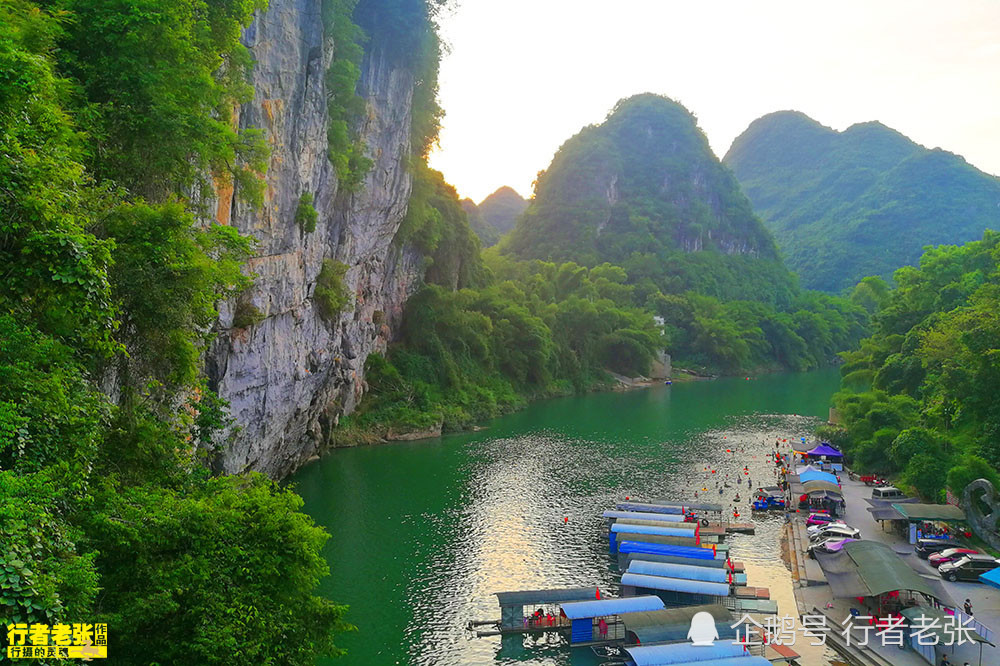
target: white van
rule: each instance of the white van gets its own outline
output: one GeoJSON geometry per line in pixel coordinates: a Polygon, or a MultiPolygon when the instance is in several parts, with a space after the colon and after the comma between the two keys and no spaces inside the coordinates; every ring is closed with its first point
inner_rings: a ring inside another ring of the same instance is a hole
{"type": "Polygon", "coordinates": [[[895,499],[904,497],[904,493],[898,488],[891,486],[887,486],[883,487],[878,487],[873,489],[872,494],[872,499],[895,499]]]}

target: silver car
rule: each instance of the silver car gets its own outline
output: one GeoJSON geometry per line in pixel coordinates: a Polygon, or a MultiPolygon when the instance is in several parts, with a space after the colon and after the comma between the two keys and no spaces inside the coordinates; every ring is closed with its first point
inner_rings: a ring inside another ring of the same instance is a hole
{"type": "Polygon", "coordinates": [[[847,538],[858,539],[861,531],[848,525],[831,525],[813,534],[809,537],[811,543],[816,543],[822,540],[833,537],[836,538],[847,538]]]}

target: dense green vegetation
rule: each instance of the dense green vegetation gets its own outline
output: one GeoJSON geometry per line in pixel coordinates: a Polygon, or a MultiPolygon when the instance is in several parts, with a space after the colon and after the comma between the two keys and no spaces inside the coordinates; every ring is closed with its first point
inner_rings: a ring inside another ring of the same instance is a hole
{"type": "Polygon", "coordinates": [[[859,350],[845,353],[842,389],[834,398],[843,420],[843,428],[829,428],[823,433],[842,446],[860,470],[897,475],[923,497],[938,501],[946,487],[959,494],[972,479],[985,477],[997,484],[1000,465],[1000,366],[996,357],[1000,340],[1000,316],[996,310],[1000,297],[1000,234],[988,230],[981,240],[961,246],[942,246],[926,250],[917,267],[903,267],[894,274],[897,288],[889,292],[878,278],[861,283],[851,298],[876,305],[872,337],[863,341],[859,350]]]}
{"type": "Polygon", "coordinates": [[[453,291],[432,282],[407,303],[401,343],[391,348],[387,358],[371,354],[365,368],[370,391],[358,412],[348,418],[351,425],[367,428],[424,429],[441,423],[445,429],[458,429],[515,408],[536,397],[573,392],[609,382],[604,367],[631,376],[647,373],[655,351],[662,347],[661,333],[650,312],[632,305],[632,288],[624,285],[625,273],[618,267],[604,265],[589,269],[570,263],[518,262],[502,259],[494,264],[490,284],[453,291]]]}
{"type": "Polygon", "coordinates": [[[798,273],[804,286],[835,293],[850,288],[865,276],[878,275],[888,280],[898,267],[915,264],[926,245],[967,242],[979,238],[984,230],[1000,225],[1000,181],[972,167],[960,157],[939,149],[929,150],[877,122],[858,124],[838,133],[797,112],[778,112],[757,119],[733,144],[723,161],[733,170],[755,209],[773,233],[791,269],[798,273]]]}
{"type": "Polygon", "coordinates": [[[483,200],[478,206],[469,199],[463,200],[462,204],[468,215],[470,225],[480,239],[482,247],[489,247],[495,244],[501,236],[513,229],[517,220],[527,207],[529,203],[510,187],[504,186],[499,188],[483,200]]]}
{"type": "Polygon", "coordinates": [[[754,214],[734,178],[713,155],[693,116],[683,106],[663,97],[645,93],[619,102],[601,125],[587,127],[562,145],[549,167],[538,176],[533,200],[513,231],[500,244],[501,252],[523,259],[576,262],[589,267],[606,261],[623,267],[634,282],[645,282],[667,294],[693,291],[725,300],[758,300],[785,307],[792,301],[796,289],[792,275],[782,266],[772,239],[754,214]]]}
{"type": "Polygon", "coordinates": [[[470,227],[479,239],[481,247],[486,248],[495,245],[498,241],[501,235],[499,231],[492,225],[485,221],[481,212],[473,200],[469,198],[465,198],[460,202],[463,209],[466,213],[468,221],[470,227]]]}
{"type": "Polygon", "coordinates": [[[359,0],[322,0],[322,14],[325,34],[334,46],[332,59],[326,73],[326,83],[328,90],[327,106],[329,117],[327,126],[328,154],[336,172],[340,185],[349,191],[356,190],[372,165],[372,161],[365,153],[365,147],[353,127],[364,113],[365,101],[357,92],[357,85],[360,78],[365,34],[355,22],[353,17],[359,0]]]}
{"type": "MultiPolygon", "coordinates": [[[[345,609],[313,593],[327,566],[319,553],[328,536],[304,515],[297,495],[256,474],[214,477],[207,463],[216,445],[213,435],[228,423],[225,404],[206,387],[201,362],[221,300],[235,301],[236,326],[251,326],[263,315],[240,294],[250,281],[241,268],[253,249],[253,240],[204,219],[198,203],[211,187],[230,186],[251,206],[262,201],[267,149],[258,130],[234,128],[232,110],[252,94],[245,77],[251,60],[237,38],[265,0],[55,0],[1,0],[0,7],[0,407],[0,622],[107,623],[116,664],[314,664],[319,656],[338,654],[334,636],[350,628],[342,619],[345,609]]],[[[399,15],[379,14],[397,31],[409,25],[423,44],[433,43],[428,5],[415,1],[389,4],[399,15]]],[[[323,266],[316,297],[332,310],[349,306],[342,263],[323,266]]],[[[350,106],[357,76],[347,68],[330,76],[334,102],[350,106]]],[[[426,232],[421,241],[430,249],[474,244],[474,238],[426,232]]],[[[294,216],[305,232],[316,223],[308,192],[294,216]]],[[[437,108],[425,99],[418,121],[424,129],[436,127],[437,108]]],[[[427,47],[413,70],[433,73],[438,51],[427,47]]],[[[359,63],[348,42],[335,60],[359,63]]],[[[354,11],[370,18],[371,3],[360,2],[354,11]]],[[[432,138],[415,134],[414,145],[422,150],[432,138]]],[[[417,86],[433,97],[434,81],[417,86]]]]}
{"type": "MultiPolygon", "coordinates": [[[[839,351],[853,347],[866,331],[868,311],[844,299],[798,289],[729,173],[714,159],[688,111],[664,98],[648,95],[620,102],[604,127],[587,129],[564,146],[538,184],[535,198],[513,232],[482,255],[468,223],[484,209],[461,201],[440,174],[424,167],[415,171],[414,194],[396,241],[417,248],[426,257],[425,287],[407,303],[400,339],[385,356],[370,355],[365,370],[369,391],[358,411],[346,419],[336,436],[342,439],[432,428],[459,429],[517,407],[536,397],[588,390],[614,383],[609,372],[632,376],[647,374],[655,355],[665,348],[677,365],[719,373],[815,368],[834,362],[839,351]],[[614,151],[618,171],[607,171],[600,161],[614,151]],[[684,244],[697,229],[701,250],[684,244]],[[675,155],[663,157],[661,148],[680,145],[675,155]],[[612,204],[607,201],[608,187],[618,188],[612,204]],[[607,131],[621,144],[611,151],[607,131]],[[748,252],[727,254],[721,250],[736,247],[748,252]],[[611,216],[608,224],[595,221],[600,215],[611,216]],[[590,148],[607,151],[596,159],[590,148]],[[659,183],[671,182],[665,193],[659,183]]],[[[516,193],[500,190],[494,198],[508,203],[516,193]]]]}

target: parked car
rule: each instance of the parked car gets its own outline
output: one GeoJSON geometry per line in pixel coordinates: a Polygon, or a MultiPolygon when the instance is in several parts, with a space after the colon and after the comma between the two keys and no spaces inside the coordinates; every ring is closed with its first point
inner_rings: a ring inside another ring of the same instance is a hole
{"type": "Polygon", "coordinates": [[[923,559],[927,559],[931,554],[940,552],[947,549],[956,547],[955,541],[948,539],[919,538],[914,547],[916,554],[923,559]]]}
{"type": "Polygon", "coordinates": [[[845,544],[858,540],[852,538],[834,537],[830,537],[811,544],[807,549],[807,554],[812,559],[816,559],[816,552],[825,552],[829,553],[838,552],[845,544]]]}
{"type": "Polygon", "coordinates": [[[821,531],[827,527],[838,526],[849,527],[849,525],[841,520],[835,520],[835,521],[827,523],[818,524],[807,527],[807,534],[811,536],[821,531]]]}
{"type": "Polygon", "coordinates": [[[856,539],[860,538],[860,530],[847,525],[842,526],[838,525],[830,525],[808,537],[813,544],[830,537],[841,538],[849,538],[856,539]]]}
{"type": "Polygon", "coordinates": [[[904,497],[904,492],[893,486],[875,487],[872,492],[872,499],[895,499],[904,497]]]}
{"type": "Polygon", "coordinates": [[[807,526],[818,525],[824,525],[835,521],[835,519],[828,513],[816,512],[818,513],[811,513],[808,517],[806,521],[807,526]]]}
{"type": "Polygon", "coordinates": [[[940,576],[950,581],[960,580],[978,582],[979,576],[1000,566],[1000,560],[986,554],[969,554],[956,561],[941,564],[938,569],[940,576]]]}
{"type": "Polygon", "coordinates": [[[942,564],[959,560],[965,555],[975,554],[979,554],[978,550],[967,548],[956,548],[952,547],[936,553],[931,554],[928,558],[929,563],[934,567],[938,567],[942,564]]]}

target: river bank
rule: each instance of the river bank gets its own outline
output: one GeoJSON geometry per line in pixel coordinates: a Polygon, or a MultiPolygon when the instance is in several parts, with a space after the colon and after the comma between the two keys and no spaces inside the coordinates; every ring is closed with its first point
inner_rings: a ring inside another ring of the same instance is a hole
{"type": "MultiPolygon", "coordinates": [[[[614,596],[619,585],[594,506],[612,506],[625,497],[690,497],[707,492],[703,466],[758,470],[752,480],[761,484],[774,469],[759,452],[729,453],[725,451],[772,446],[776,436],[806,435],[826,416],[829,398],[840,383],[836,368],[818,372],[689,382],[672,386],[654,385],[640,391],[591,393],[535,402],[515,413],[484,423],[486,430],[388,446],[335,449],[288,480],[305,500],[304,509],[333,535],[323,552],[333,574],[322,583],[322,594],[350,608],[346,619],[360,629],[341,640],[349,655],[329,666],[373,663],[472,666],[508,659],[539,666],[593,666],[586,656],[553,645],[468,639],[464,624],[471,618],[496,615],[495,590],[594,585],[614,596]]],[[[789,577],[777,551],[782,520],[777,516],[760,521],[756,537],[738,535],[732,542],[743,561],[789,577]]]]}
{"type": "MultiPolygon", "coordinates": [[[[343,423],[335,426],[329,434],[328,443],[319,454],[312,456],[299,465],[298,469],[314,463],[330,452],[337,449],[432,439],[451,434],[482,431],[490,427],[482,423],[520,411],[537,402],[581,395],[573,391],[554,388],[549,392],[535,396],[523,396],[520,403],[512,404],[479,422],[471,423],[460,428],[446,429],[443,419],[426,426],[410,428],[384,423],[376,423],[359,426],[349,417],[343,418],[343,423]]],[[[583,395],[597,393],[630,391],[663,385],[715,380],[719,376],[702,374],[695,370],[674,367],[675,374],[667,380],[644,377],[629,378],[608,371],[609,380],[591,384],[583,395]]]]}

